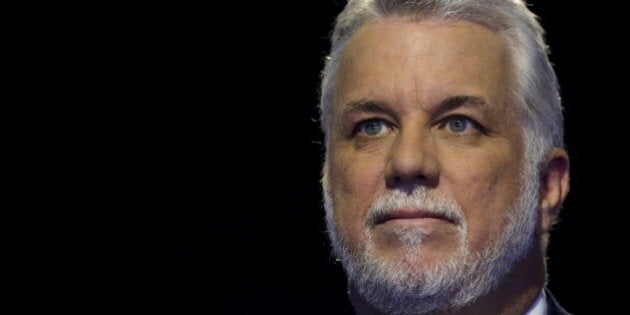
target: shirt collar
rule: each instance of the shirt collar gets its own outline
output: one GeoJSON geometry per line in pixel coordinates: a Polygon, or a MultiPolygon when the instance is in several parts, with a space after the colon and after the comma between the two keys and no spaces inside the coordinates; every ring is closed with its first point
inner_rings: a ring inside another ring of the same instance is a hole
{"type": "Polygon", "coordinates": [[[525,315],[543,315],[547,314],[548,307],[544,290],[542,290],[537,299],[527,312],[526,311],[525,315]]]}

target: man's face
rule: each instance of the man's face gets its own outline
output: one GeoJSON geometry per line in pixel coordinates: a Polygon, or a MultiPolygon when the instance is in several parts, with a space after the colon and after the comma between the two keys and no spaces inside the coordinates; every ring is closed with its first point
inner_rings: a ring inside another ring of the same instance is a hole
{"type": "Polygon", "coordinates": [[[522,123],[515,106],[509,102],[508,91],[512,78],[509,55],[504,42],[497,34],[480,25],[463,22],[416,22],[392,18],[367,23],[351,38],[343,56],[337,79],[336,94],[330,137],[327,167],[336,231],[352,253],[363,252],[370,242],[372,254],[384,261],[406,260],[422,268],[448,261],[464,247],[471,253],[478,253],[494,244],[509,220],[507,213],[518,200],[521,187],[524,156],[522,123]],[[409,194],[423,187],[429,197],[452,199],[461,209],[461,218],[448,219],[422,209],[403,207],[371,221],[367,215],[377,198],[393,192],[409,194]],[[412,242],[397,231],[421,235],[422,242],[412,242]],[[409,246],[415,247],[414,257],[409,261],[409,246]]]}

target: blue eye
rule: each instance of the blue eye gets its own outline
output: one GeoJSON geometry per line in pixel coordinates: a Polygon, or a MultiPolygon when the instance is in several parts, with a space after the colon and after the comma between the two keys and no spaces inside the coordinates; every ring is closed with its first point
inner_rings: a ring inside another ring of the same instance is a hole
{"type": "Polygon", "coordinates": [[[468,118],[460,116],[454,116],[456,117],[452,117],[447,121],[446,126],[451,132],[458,133],[463,133],[467,131],[470,127],[474,127],[472,122],[468,118]]]}
{"type": "Polygon", "coordinates": [[[361,122],[358,126],[358,131],[365,134],[369,136],[377,136],[388,129],[388,127],[384,121],[379,119],[370,119],[372,120],[368,120],[361,122]]]}

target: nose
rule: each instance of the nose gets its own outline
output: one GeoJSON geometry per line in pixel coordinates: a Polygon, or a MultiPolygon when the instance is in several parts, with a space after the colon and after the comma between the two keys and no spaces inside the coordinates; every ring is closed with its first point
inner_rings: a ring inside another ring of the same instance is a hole
{"type": "Polygon", "coordinates": [[[398,137],[391,148],[388,162],[385,173],[386,179],[386,184],[389,189],[396,189],[411,192],[419,186],[436,187],[439,180],[440,166],[439,161],[436,155],[437,151],[436,144],[431,138],[429,134],[410,130],[402,130],[398,137]]]}

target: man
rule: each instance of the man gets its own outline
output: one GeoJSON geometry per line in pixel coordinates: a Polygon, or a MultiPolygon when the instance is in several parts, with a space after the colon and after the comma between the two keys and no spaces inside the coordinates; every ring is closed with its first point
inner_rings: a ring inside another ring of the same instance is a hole
{"type": "Polygon", "coordinates": [[[564,149],[562,113],[556,77],[548,60],[542,30],[535,17],[521,0],[350,0],[338,18],[333,32],[331,52],[323,73],[321,104],[321,122],[325,133],[326,153],[322,179],[328,230],[334,252],[348,274],[349,296],[357,314],[567,314],[545,289],[545,254],[548,235],[569,189],[568,156],[564,149]]]}

